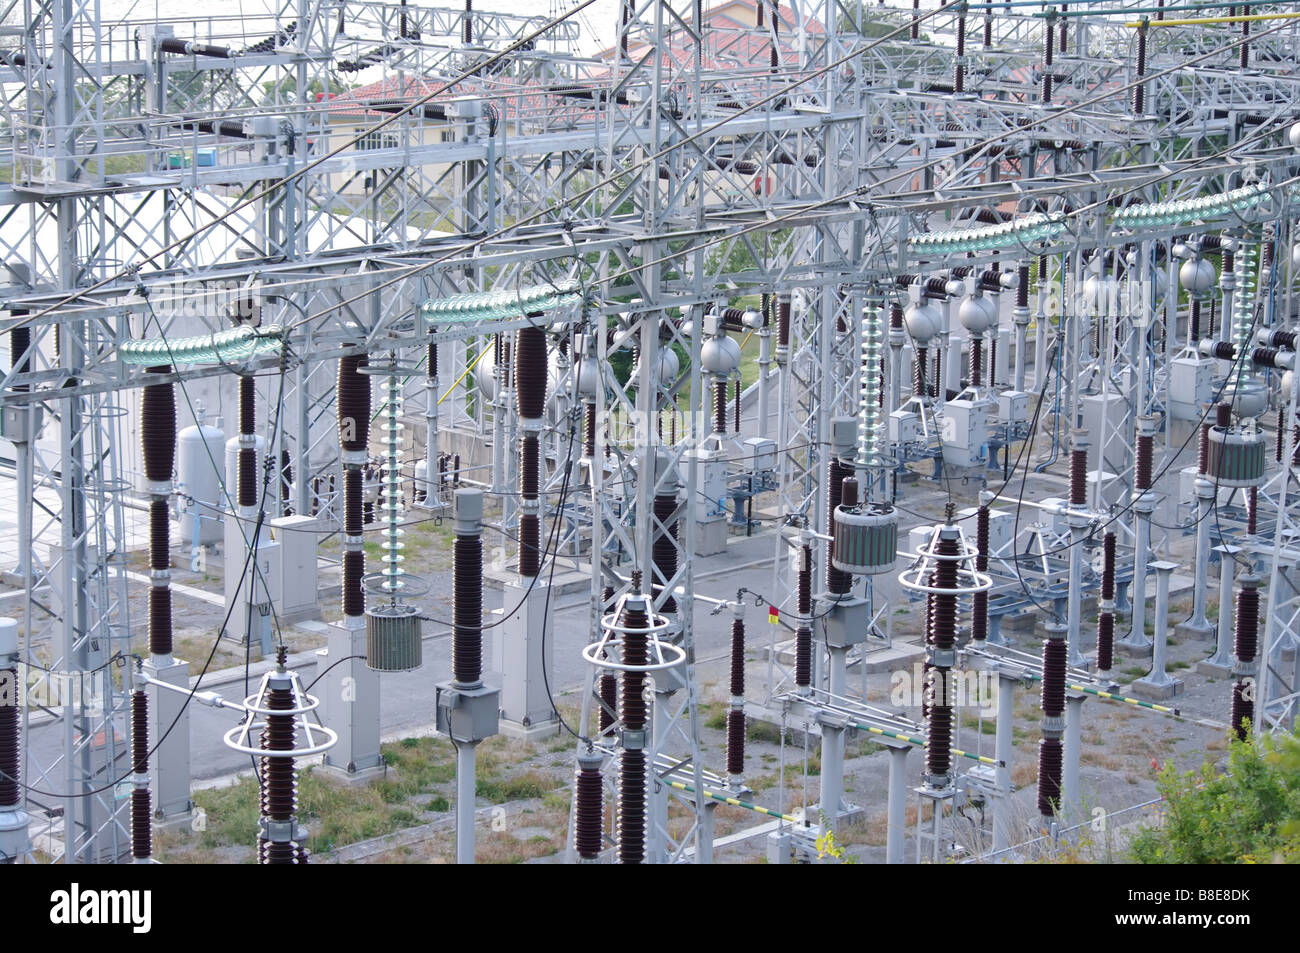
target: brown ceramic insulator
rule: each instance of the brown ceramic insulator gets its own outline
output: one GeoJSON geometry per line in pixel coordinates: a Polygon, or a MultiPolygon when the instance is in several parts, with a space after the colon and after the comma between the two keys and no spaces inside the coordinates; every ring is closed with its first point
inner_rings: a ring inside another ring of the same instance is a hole
{"type": "Polygon", "coordinates": [[[1026,264],[1020,264],[1017,269],[1018,281],[1016,292],[1016,299],[1015,303],[1017,308],[1027,308],[1029,304],[1030,278],[1030,267],[1026,264]]]}
{"type": "Polygon", "coordinates": [[[851,509],[857,506],[859,502],[859,484],[857,478],[850,476],[846,476],[841,484],[841,496],[840,505],[847,509],[851,509]]]}
{"type": "MultiPolygon", "coordinates": [[[[141,399],[140,426],[143,456],[146,477],[150,482],[163,483],[170,482],[174,470],[176,439],[175,395],[173,383],[145,385],[141,399]]],[[[154,371],[166,372],[169,368],[150,368],[154,371]]]]}
{"type": "Polygon", "coordinates": [[[1258,490],[1256,486],[1252,486],[1247,489],[1247,534],[1252,536],[1257,534],[1258,500],[1258,490]]]}
{"type": "MultiPolygon", "coordinates": [[[[617,840],[620,863],[642,863],[645,854],[646,760],[643,748],[624,748],[620,752],[618,787],[619,803],[617,840]]],[[[621,720],[625,731],[637,732],[645,730],[648,717],[647,705],[644,697],[645,673],[640,671],[626,671],[622,673],[619,699],[621,720]]],[[[620,617],[620,625],[629,630],[622,635],[623,663],[629,665],[646,665],[649,659],[648,638],[645,632],[649,622],[646,612],[639,607],[625,605],[620,617]]],[[[633,588],[640,588],[638,580],[633,588]]]]}
{"type": "Polygon", "coordinates": [[[596,451],[597,410],[594,402],[588,402],[585,408],[585,436],[584,453],[589,458],[594,458],[596,451]]]}
{"type": "Polygon", "coordinates": [[[455,681],[463,685],[475,685],[481,681],[482,667],[482,544],[480,535],[458,535],[454,538],[453,589],[453,674],[455,681]]]}
{"type": "Polygon", "coordinates": [[[891,303],[890,310],[889,325],[891,329],[898,330],[903,329],[904,323],[904,311],[902,305],[898,303],[891,303]]]}
{"type": "MultiPolygon", "coordinates": [[[[933,604],[930,614],[934,645],[940,649],[951,649],[955,643],[957,631],[957,592],[930,593],[929,597],[933,604]]],[[[932,576],[932,586],[947,590],[956,590],[958,583],[958,567],[956,562],[950,559],[938,560],[932,576]]],[[[936,555],[951,556],[960,554],[959,539],[941,537],[935,545],[936,555]]]]}
{"type": "Polygon", "coordinates": [[[1147,48],[1147,27],[1144,25],[1138,29],[1137,42],[1137,51],[1136,74],[1138,81],[1133,90],[1133,112],[1138,115],[1145,113],[1145,85],[1142,81],[1146,72],[1147,48]]]}
{"type": "Polygon", "coordinates": [[[950,675],[946,669],[935,668],[928,673],[926,691],[929,707],[928,716],[926,720],[927,733],[925,745],[927,774],[936,775],[947,775],[951,768],[951,746],[953,723],[953,708],[947,704],[949,691],[947,685],[950,675]]]}
{"type": "Polygon", "coordinates": [[[796,641],[795,682],[798,687],[807,687],[811,685],[812,664],[812,636],[811,629],[805,625],[800,625],[796,631],[796,641]]]}
{"type": "Polygon", "coordinates": [[[344,467],[344,535],[351,537],[360,537],[363,533],[362,501],[363,497],[362,473],[359,467],[344,467]]]}
{"type": "MultiPolygon", "coordinates": [[[[988,569],[988,554],[990,547],[990,519],[988,506],[983,504],[977,509],[976,524],[976,569],[982,572],[988,569]]],[[[972,598],[972,606],[973,610],[971,632],[972,641],[983,641],[987,640],[988,620],[988,591],[977,591],[972,598]]]]}
{"type": "Polygon", "coordinates": [[[537,434],[533,432],[529,432],[524,435],[521,446],[519,482],[521,496],[526,500],[538,498],[540,487],[540,446],[537,434]]]}
{"type": "Polygon", "coordinates": [[[1101,598],[1105,600],[1113,600],[1115,596],[1116,535],[1112,532],[1107,532],[1103,538],[1103,564],[1101,584],[1101,598]]]}
{"type": "Polygon", "coordinates": [[[355,618],[363,616],[365,611],[365,602],[362,581],[364,573],[364,552],[360,550],[347,550],[343,552],[342,599],[343,615],[355,618]]]}
{"type": "Polygon", "coordinates": [[[371,390],[369,377],[359,371],[369,363],[366,355],[350,355],[339,360],[336,402],[341,449],[350,452],[363,452],[367,449],[371,412],[371,390]]]}
{"type": "Polygon", "coordinates": [[[1063,761],[1063,749],[1059,739],[1045,738],[1040,741],[1039,752],[1038,791],[1037,802],[1040,815],[1044,817],[1052,817],[1055,813],[1061,797],[1061,784],[1063,761]]]}
{"type": "Polygon", "coordinates": [[[1190,307],[1190,316],[1189,320],[1191,341],[1195,343],[1200,340],[1201,307],[1201,303],[1199,299],[1193,297],[1190,307]]]}
{"type": "Polygon", "coordinates": [[[173,628],[171,590],[166,586],[150,586],[148,600],[149,633],[150,653],[156,656],[171,655],[173,648],[173,628]]]}
{"type": "Polygon", "coordinates": [[[914,366],[913,385],[913,396],[923,397],[928,394],[928,387],[926,379],[926,370],[928,362],[928,348],[920,346],[916,347],[916,357],[914,366]]]}
{"type": "Polygon", "coordinates": [[[790,340],[791,316],[791,298],[787,295],[778,295],[777,300],[778,347],[788,347],[790,340]]]}
{"type": "Polygon", "coordinates": [[[1258,645],[1259,593],[1256,585],[1242,585],[1237,594],[1234,639],[1234,654],[1240,662],[1250,662],[1255,659],[1258,645]]]}
{"type": "Polygon", "coordinates": [[[1197,469],[1198,474],[1203,476],[1207,473],[1208,467],[1209,443],[1210,425],[1204,421],[1199,428],[1198,446],[1197,469]]]}
{"type": "Polygon", "coordinates": [[[1097,632],[1097,668],[1102,671],[1109,671],[1113,665],[1114,625],[1114,614],[1108,611],[1099,613],[1097,632]]]}
{"type": "Polygon", "coordinates": [[[137,689],[132,693],[131,704],[132,734],[131,742],[132,760],[132,771],[137,774],[148,774],[149,741],[148,736],[148,699],[145,690],[137,689]]]}
{"type": "Polygon", "coordinates": [[[970,384],[973,388],[981,386],[982,363],[982,342],[977,338],[972,338],[969,347],[969,364],[970,384]]]}
{"type": "Polygon", "coordinates": [[[744,772],[745,714],[741,709],[730,709],[727,713],[726,726],[727,744],[726,761],[728,774],[732,776],[741,776],[744,772]]]}
{"type": "Polygon", "coordinates": [[[723,434],[727,433],[726,398],[726,380],[716,380],[713,385],[713,397],[714,429],[716,433],[723,434]]]}
{"type": "Polygon", "coordinates": [[[131,803],[130,814],[132,857],[138,860],[146,860],[152,856],[151,800],[150,790],[146,787],[131,790],[131,803]]]}
{"type": "Polygon", "coordinates": [[[518,558],[519,575],[526,577],[536,577],[540,571],[541,548],[540,543],[540,521],[536,514],[526,513],[519,517],[520,540],[518,558]]]}
{"type": "Polygon", "coordinates": [[[1228,429],[1231,425],[1231,404],[1227,402],[1221,402],[1216,405],[1216,426],[1221,429],[1228,429]]]}
{"type": "Polygon", "coordinates": [[[740,697],[744,695],[745,687],[745,630],[744,621],[740,619],[733,619],[732,636],[730,650],[730,676],[729,689],[732,697],[740,697]]]}
{"type": "Polygon", "coordinates": [[[537,420],[544,416],[547,376],[546,339],[544,329],[526,326],[518,331],[515,352],[515,385],[518,414],[522,419],[537,420]]]}
{"type": "Polygon", "coordinates": [[[1135,483],[1139,491],[1150,489],[1152,485],[1153,465],[1153,437],[1149,435],[1138,435],[1136,443],[1135,483]]]}
{"type": "MultiPolygon", "coordinates": [[[[20,707],[17,703],[0,704],[0,807],[9,808],[22,804],[20,777],[21,756],[20,741],[20,707]]],[[[0,683],[10,686],[18,685],[18,674],[15,667],[0,669],[0,683]]]]}
{"type": "Polygon", "coordinates": [[[436,379],[438,376],[438,347],[437,343],[431,340],[427,345],[426,350],[426,376],[431,379],[436,379]]]}
{"type": "Polygon", "coordinates": [[[833,563],[834,555],[834,516],[836,509],[842,504],[843,482],[853,473],[852,468],[833,457],[828,465],[828,502],[826,534],[832,538],[827,544],[826,574],[825,579],[828,592],[835,594],[846,594],[851,591],[853,578],[849,573],[836,569],[833,563]]]}
{"type": "Polygon", "coordinates": [[[596,767],[582,766],[577,771],[575,782],[575,849],[581,858],[591,860],[598,857],[603,845],[603,784],[600,770],[596,767]]]}
{"type": "Polygon", "coordinates": [[[257,489],[256,450],[252,447],[239,449],[237,463],[238,485],[238,503],[240,507],[253,507],[257,505],[257,489]]]}
{"type": "Polygon", "coordinates": [[[1043,676],[1040,706],[1045,715],[1053,717],[1061,716],[1064,712],[1067,671],[1067,650],[1066,641],[1062,638],[1050,638],[1044,641],[1043,650],[1043,676]]]}
{"type": "Polygon", "coordinates": [[[156,498],[151,500],[149,509],[150,519],[150,568],[156,570],[165,570],[169,568],[170,560],[170,519],[166,499],[156,498]]]}
{"type": "Polygon", "coordinates": [[[1087,450],[1082,448],[1072,450],[1070,457],[1070,477],[1069,488],[1071,505],[1077,507],[1085,506],[1087,499],[1087,450]]]}
{"type": "MultiPolygon", "coordinates": [[[[651,588],[657,601],[664,590],[664,583],[671,581],[678,571],[678,549],[677,544],[678,522],[673,517],[678,507],[677,494],[656,494],[653,501],[654,516],[657,524],[652,549],[652,555],[657,577],[664,582],[656,581],[651,588]]],[[[673,613],[677,611],[677,604],[670,589],[660,607],[660,612],[673,613]]]]}
{"type": "Polygon", "coordinates": [[[812,610],[811,586],[812,574],[811,567],[812,563],[811,552],[811,546],[802,546],[801,566],[806,568],[801,568],[796,572],[797,596],[797,611],[801,616],[806,617],[810,615],[812,610]]]}
{"type": "Polygon", "coordinates": [[[639,864],[644,861],[646,832],[646,761],[644,749],[624,749],[619,752],[618,790],[617,849],[619,862],[623,864],[639,864]]]}

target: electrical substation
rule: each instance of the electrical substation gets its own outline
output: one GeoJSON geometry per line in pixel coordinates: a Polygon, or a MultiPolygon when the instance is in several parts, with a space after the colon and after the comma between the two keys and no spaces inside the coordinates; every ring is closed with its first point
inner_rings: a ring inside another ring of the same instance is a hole
{"type": "Polygon", "coordinates": [[[431,862],[638,863],[1002,863],[1120,859],[1125,842],[1159,813],[1158,770],[1224,760],[1229,744],[1294,732],[1300,689],[1300,423],[1294,374],[1300,325],[1300,5],[1262,0],[888,3],[834,0],[558,0],[512,11],[361,0],[267,0],[170,14],[109,0],[27,0],[7,4],[0,30],[0,692],[0,859],[23,864],[431,862]]]}

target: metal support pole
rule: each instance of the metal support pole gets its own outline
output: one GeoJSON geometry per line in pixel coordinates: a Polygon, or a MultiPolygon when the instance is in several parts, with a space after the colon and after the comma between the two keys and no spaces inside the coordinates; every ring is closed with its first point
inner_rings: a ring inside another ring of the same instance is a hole
{"type": "Polygon", "coordinates": [[[462,742],[456,744],[456,859],[458,864],[475,864],[476,771],[476,743],[462,742]]]}
{"type": "Polygon", "coordinates": [[[1083,693],[1068,691],[1066,695],[1062,805],[1062,814],[1068,819],[1067,823],[1076,822],[1081,818],[1083,805],[1080,780],[1081,730],[1083,715],[1083,704],[1086,697],[1083,693]]]}
{"type": "Polygon", "coordinates": [[[1216,651],[1210,658],[1198,664],[1197,671],[1203,674],[1209,674],[1225,677],[1231,673],[1234,659],[1233,650],[1233,588],[1237,554],[1242,552],[1241,546],[1221,545],[1213,548],[1220,554],[1220,576],[1216,651]]]}
{"type": "Polygon", "coordinates": [[[886,864],[900,864],[904,862],[904,850],[907,828],[906,822],[907,768],[907,756],[912,746],[903,742],[891,741],[886,743],[890,751],[888,790],[886,864]]]}
{"type": "Polygon", "coordinates": [[[998,793],[994,806],[993,829],[993,851],[1003,850],[1010,846],[1012,781],[1010,766],[1012,757],[1015,689],[1018,679],[1004,670],[999,670],[995,746],[995,757],[999,763],[995,770],[998,793]]]}

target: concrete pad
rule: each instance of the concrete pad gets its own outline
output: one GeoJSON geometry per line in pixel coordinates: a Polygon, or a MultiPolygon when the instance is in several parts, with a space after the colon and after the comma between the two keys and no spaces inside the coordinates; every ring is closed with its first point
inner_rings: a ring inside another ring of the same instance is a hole
{"type": "Polygon", "coordinates": [[[1174,633],[1177,638],[1194,641],[1214,641],[1217,636],[1217,627],[1210,624],[1203,626],[1195,626],[1187,622],[1177,623],[1174,629],[1174,633]]]}
{"type": "Polygon", "coordinates": [[[1143,677],[1132,683],[1131,691],[1135,696],[1148,700],[1154,701],[1169,700],[1182,693],[1185,686],[1181,679],[1169,678],[1164,682],[1158,683],[1150,681],[1148,677],[1143,677]]]}

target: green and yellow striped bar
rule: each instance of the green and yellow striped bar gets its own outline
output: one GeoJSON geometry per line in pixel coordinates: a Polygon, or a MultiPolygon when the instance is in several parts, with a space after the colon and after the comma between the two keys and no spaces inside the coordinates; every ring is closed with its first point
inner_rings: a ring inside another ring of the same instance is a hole
{"type": "MultiPolygon", "coordinates": [[[[743,808],[767,816],[798,824],[803,822],[795,816],[785,814],[738,799],[705,789],[703,794],[713,800],[733,806],[743,808]]],[[[664,782],[670,787],[694,794],[695,790],[690,786],[680,782],[672,781],[664,782]]]]}
{"type": "MultiPolygon", "coordinates": [[[[876,735],[891,738],[924,747],[924,739],[899,733],[890,732],[868,725],[855,723],[854,727],[876,735]]],[[[978,755],[955,748],[950,748],[951,753],[984,764],[995,766],[1002,766],[998,759],[978,755]]]]}
{"type": "Polygon", "coordinates": [[[1067,684],[1068,689],[1085,693],[1107,700],[1112,700],[1178,716],[1180,713],[1178,709],[1167,707],[1135,698],[1115,694],[1075,684],[1067,684]]]}

